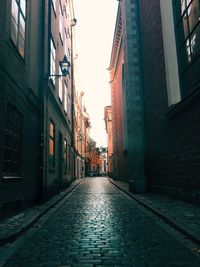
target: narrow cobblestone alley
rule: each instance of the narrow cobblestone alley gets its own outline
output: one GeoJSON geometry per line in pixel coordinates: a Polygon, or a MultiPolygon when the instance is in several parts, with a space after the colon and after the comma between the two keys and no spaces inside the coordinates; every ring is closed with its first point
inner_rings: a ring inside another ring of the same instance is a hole
{"type": "MultiPolygon", "coordinates": [[[[26,267],[41,266],[45,267],[106,266],[131,266],[135,267],[180,266],[190,267],[200,266],[200,262],[190,249],[185,246],[170,234],[161,226],[162,222],[156,222],[155,218],[137,203],[122,194],[110,183],[108,178],[87,178],[67,197],[54,210],[45,215],[47,220],[40,219],[31,234],[25,239],[14,253],[3,266],[8,267],[26,267]]],[[[10,246],[15,246],[16,242],[10,246]]]]}

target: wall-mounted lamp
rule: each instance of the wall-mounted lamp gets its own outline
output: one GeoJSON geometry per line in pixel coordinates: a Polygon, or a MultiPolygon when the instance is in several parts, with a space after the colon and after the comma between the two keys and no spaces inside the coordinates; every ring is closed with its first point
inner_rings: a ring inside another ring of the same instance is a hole
{"type": "Polygon", "coordinates": [[[61,70],[61,74],[50,74],[49,77],[64,77],[62,76],[67,77],[65,76],[69,75],[70,72],[69,71],[70,65],[71,67],[69,60],[68,61],[66,54],[63,59],[64,60],[59,61],[60,68],[61,70]]]}

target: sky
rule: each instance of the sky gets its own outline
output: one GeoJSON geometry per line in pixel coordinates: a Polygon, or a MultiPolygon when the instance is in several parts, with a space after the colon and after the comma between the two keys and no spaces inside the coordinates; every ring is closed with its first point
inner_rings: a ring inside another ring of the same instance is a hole
{"type": "Polygon", "coordinates": [[[76,51],[78,56],[76,60],[78,81],[77,82],[79,91],[84,91],[84,97],[83,101],[88,113],[90,117],[92,127],[89,135],[97,142],[97,146],[107,146],[107,138],[104,119],[104,107],[111,104],[111,97],[109,80],[109,72],[107,69],[109,66],[116,18],[118,1],[114,0],[74,0],[74,4],[75,16],[77,20],[77,24],[75,30],[75,37],[76,51]]]}

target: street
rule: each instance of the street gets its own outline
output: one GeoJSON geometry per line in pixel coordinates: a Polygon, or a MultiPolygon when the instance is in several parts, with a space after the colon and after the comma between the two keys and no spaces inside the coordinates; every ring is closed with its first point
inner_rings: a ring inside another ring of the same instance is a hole
{"type": "Polygon", "coordinates": [[[40,266],[47,267],[106,266],[119,266],[148,267],[167,266],[171,267],[180,266],[190,267],[200,266],[199,261],[193,252],[161,226],[163,223],[156,219],[136,202],[123,194],[104,177],[86,178],[81,184],[74,189],[70,195],[54,208],[53,213],[50,209],[45,219],[41,218],[36,225],[29,229],[20,245],[15,242],[10,246],[17,247],[14,252],[3,266],[8,267],[18,267],[40,266]]]}

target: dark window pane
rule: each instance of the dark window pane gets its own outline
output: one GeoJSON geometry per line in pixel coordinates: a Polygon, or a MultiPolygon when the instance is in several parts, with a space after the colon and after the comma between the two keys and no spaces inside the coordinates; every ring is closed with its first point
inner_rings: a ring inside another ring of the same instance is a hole
{"type": "Polygon", "coordinates": [[[7,105],[6,122],[5,128],[4,145],[4,162],[3,173],[5,177],[8,176],[20,176],[21,170],[21,149],[22,127],[22,117],[14,107],[9,104],[7,105]],[[9,130],[8,128],[7,126],[9,126],[9,130]]]}
{"type": "Polygon", "coordinates": [[[179,46],[183,45],[182,44],[187,38],[189,34],[187,23],[187,20],[183,17],[180,22],[178,26],[177,32],[178,31],[179,46]]]}
{"type": "Polygon", "coordinates": [[[183,73],[182,73],[181,77],[182,78],[181,80],[182,90],[181,94],[182,92],[182,97],[186,96],[194,87],[194,77],[192,68],[191,67],[189,68],[183,73]]]}
{"type": "Polygon", "coordinates": [[[200,84],[200,57],[198,57],[198,59],[194,62],[193,66],[194,76],[195,87],[196,86],[200,84]]]}

